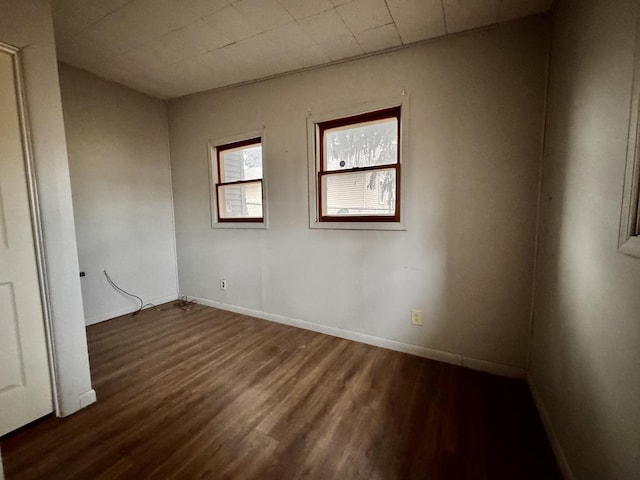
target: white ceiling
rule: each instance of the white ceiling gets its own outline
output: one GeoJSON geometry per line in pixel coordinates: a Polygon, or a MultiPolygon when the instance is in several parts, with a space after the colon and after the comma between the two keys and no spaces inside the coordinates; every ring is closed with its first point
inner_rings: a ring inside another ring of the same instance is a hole
{"type": "Polygon", "coordinates": [[[554,0],[53,0],[52,4],[58,55],[62,61],[159,98],[170,98],[342,60],[427,39],[522,17],[549,10],[554,0]]]}

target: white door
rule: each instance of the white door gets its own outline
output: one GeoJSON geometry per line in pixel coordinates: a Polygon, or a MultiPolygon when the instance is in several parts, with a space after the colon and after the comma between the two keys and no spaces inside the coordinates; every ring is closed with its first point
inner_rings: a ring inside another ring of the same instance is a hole
{"type": "Polygon", "coordinates": [[[13,55],[0,48],[0,436],[53,411],[47,347],[33,232],[24,154],[14,71],[13,55]]]}

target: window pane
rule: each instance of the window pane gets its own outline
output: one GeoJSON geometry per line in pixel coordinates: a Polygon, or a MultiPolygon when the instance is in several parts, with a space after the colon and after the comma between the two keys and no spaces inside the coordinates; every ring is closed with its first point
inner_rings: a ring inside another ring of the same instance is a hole
{"type": "Polygon", "coordinates": [[[230,185],[218,185],[218,214],[220,219],[237,218],[263,218],[262,193],[262,181],[230,185]]]}
{"type": "Polygon", "coordinates": [[[398,141],[398,121],[396,117],[328,129],[324,131],[325,171],[332,171],[351,168],[394,164],[398,163],[397,147],[398,141]]]}
{"type": "Polygon", "coordinates": [[[220,167],[221,183],[233,182],[243,180],[253,180],[262,178],[262,144],[252,145],[224,150],[220,151],[220,167]]]}
{"type": "Polygon", "coordinates": [[[390,216],[395,215],[396,181],[396,170],[392,168],[361,172],[327,174],[321,176],[322,200],[322,216],[390,216]]]}

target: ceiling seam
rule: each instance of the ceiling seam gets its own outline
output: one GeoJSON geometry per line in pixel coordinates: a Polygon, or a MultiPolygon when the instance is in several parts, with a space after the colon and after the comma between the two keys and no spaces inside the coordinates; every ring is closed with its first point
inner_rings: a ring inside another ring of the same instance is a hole
{"type": "Polygon", "coordinates": [[[358,45],[360,49],[364,52],[364,49],[360,43],[358,39],[349,26],[340,13],[339,9],[338,11],[338,6],[334,6],[334,9],[339,17],[341,21],[347,30],[351,33],[352,37],[358,45]]]}
{"type": "Polygon", "coordinates": [[[98,23],[103,21],[106,18],[128,6],[136,0],[131,0],[112,11],[108,12],[102,16],[98,19],[90,23],[70,37],[69,40],[73,40],[81,34],[85,32],[98,23]]]}
{"type": "Polygon", "coordinates": [[[402,45],[406,44],[405,43],[399,30],[395,19],[391,11],[391,8],[389,7],[388,0],[384,0],[384,2],[390,17],[394,26],[394,28],[402,45]]]}
{"type": "Polygon", "coordinates": [[[442,9],[444,26],[445,30],[445,34],[447,34],[449,33],[447,23],[447,19],[446,10],[444,4],[444,0],[440,0],[441,7],[442,9]]]}

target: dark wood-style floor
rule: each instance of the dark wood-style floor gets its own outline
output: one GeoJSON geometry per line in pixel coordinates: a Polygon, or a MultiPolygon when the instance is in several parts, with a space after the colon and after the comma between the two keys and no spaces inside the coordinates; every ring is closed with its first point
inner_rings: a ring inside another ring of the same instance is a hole
{"type": "Polygon", "coordinates": [[[7,479],[141,479],[145,478],[214,479],[481,479],[492,480],[561,479],[525,384],[524,383],[198,305],[188,312],[173,308],[160,312],[148,310],[135,317],[125,316],[87,328],[90,358],[97,403],[66,419],[48,417],[4,438],[0,442],[7,479]]]}

